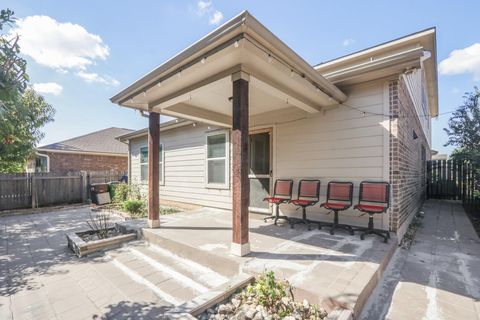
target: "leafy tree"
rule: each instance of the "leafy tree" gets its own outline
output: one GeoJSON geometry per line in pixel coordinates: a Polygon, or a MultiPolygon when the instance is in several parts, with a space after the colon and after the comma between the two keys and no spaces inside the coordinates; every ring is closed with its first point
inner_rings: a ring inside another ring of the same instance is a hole
{"type": "Polygon", "coordinates": [[[475,86],[474,92],[466,93],[464,104],[458,107],[449,120],[448,123],[449,128],[444,129],[448,136],[448,140],[445,146],[453,145],[462,149],[461,153],[464,155],[480,151],[480,107],[479,103],[480,93],[479,89],[475,86]]]}
{"type": "Polygon", "coordinates": [[[54,108],[32,89],[28,87],[28,76],[26,72],[26,61],[19,56],[20,50],[18,43],[19,36],[3,33],[6,27],[11,27],[14,22],[13,11],[8,9],[0,11],[0,55],[0,172],[23,172],[26,161],[32,156],[35,146],[44,136],[40,129],[47,123],[52,121],[55,112],[54,108]]]}

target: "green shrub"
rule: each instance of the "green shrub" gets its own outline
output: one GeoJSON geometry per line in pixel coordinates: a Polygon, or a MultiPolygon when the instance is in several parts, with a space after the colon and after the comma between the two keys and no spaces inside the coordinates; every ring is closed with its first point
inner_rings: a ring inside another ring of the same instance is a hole
{"type": "Polygon", "coordinates": [[[126,200],[123,204],[123,209],[132,214],[137,215],[143,214],[142,213],[144,209],[144,203],[140,200],[126,200]]]}
{"type": "Polygon", "coordinates": [[[141,195],[139,187],[137,185],[122,183],[118,183],[120,184],[114,184],[110,185],[110,189],[111,197],[113,203],[122,203],[127,200],[141,200],[141,195]]]}

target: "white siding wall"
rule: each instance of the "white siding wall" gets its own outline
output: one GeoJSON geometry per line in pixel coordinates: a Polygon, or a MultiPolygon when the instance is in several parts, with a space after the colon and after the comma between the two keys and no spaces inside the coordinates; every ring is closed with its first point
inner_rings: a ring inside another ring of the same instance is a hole
{"type": "MultiPolygon", "coordinates": [[[[230,190],[213,189],[205,187],[205,151],[206,133],[209,127],[202,125],[198,125],[195,127],[191,126],[183,127],[161,132],[160,137],[160,142],[164,145],[165,155],[165,181],[160,187],[160,199],[195,204],[203,206],[215,207],[227,209],[231,209],[231,195],[230,190]]],[[[146,190],[146,183],[140,182],[140,148],[147,146],[147,137],[135,139],[131,141],[131,169],[132,183],[139,184],[146,190]]]]}
{"type": "MultiPolygon", "coordinates": [[[[273,166],[274,178],[291,178],[295,179],[294,194],[297,190],[297,183],[300,178],[317,178],[321,180],[321,203],[325,200],[328,181],[335,180],[353,181],[354,185],[354,204],[357,200],[359,183],[363,180],[373,180],[388,181],[389,173],[389,120],[381,115],[363,114],[363,111],[384,114],[389,113],[388,92],[385,88],[386,79],[349,87],[341,88],[350,97],[345,103],[362,111],[343,106],[332,108],[313,115],[300,111],[295,108],[282,110],[274,114],[251,118],[251,128],[273,127],[273,166]]],[[[165,184],[160,187],[160,197],[164,199],[207,206],[231,209],[231,190],[205,189],[205,140],[206,126],[197,125],[196,127],[183,127],[161,133],[161,141],[164,145],[165,153],[165,184]]],[[[147,145],[146,137],[131,141],[132,182],[137,183],[140,176],[139,161],[139,147],[147,145]]],[[[367,216],[359,217],[360,212],[351,210],[341,216],[340,221],[366,226],[367,216]]],[[[325,216],[326,210],[316,206],[308,209],[309,215],[313,218],[331,221],[333,216],[325,216]]],[[[281,205],[282,210],[285,214],[300,216],[301,212],[289,205],[281,205]]],[[[376,217],[376,227],[388,228],[388,215],[376,217]]]]}
{"type": "MultiPolygon", "coordinates": [[[[297,193],[298,181],[302,178],[312,178],[321,180],[321,202],[325,201],[328,182],[333,180],[350,181],[354,183],[354,205],[357,201],[359,183],[364,180],[383,181],[388,181],[388,165],[389,153],[388,130],[389,119],[380,114],[388,114],[388,92],[385,88],[385,79],[354,86],[342,88],[349,98],[345,103],[361,110],[360,111],[344,106],[337,107],[306,118],[298,114],[283,115],[284,120],[276,119],[274,126],[274,178],[293,178],[295,182],[293,192],[297,193]],[[363,114],[363,111],[376,113],[381,115],[363,114]]],[[[344,222],[366,226],[366,216],[359,217],[360,213],[355,210],[348,210],[339,219],[344,222]]],[[[333,219],[333,215],[325,216],[326,210],[316,206],[308,209],[308,214],[313,218],[329,221],[333,219]]],[[[301,216],[301,211],[295,211],[295,207],[291,205],[281,205],[281,211],[288,215],[301,216]]],[[[388,228],[389,215],[376,216],[376,227],[388,228]]]]}

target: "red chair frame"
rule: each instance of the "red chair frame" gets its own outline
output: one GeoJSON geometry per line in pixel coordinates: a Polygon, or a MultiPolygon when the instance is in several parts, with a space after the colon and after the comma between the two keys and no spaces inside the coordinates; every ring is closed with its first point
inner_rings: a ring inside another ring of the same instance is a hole
{"type": "Polygon", "coordinates": [[[293,229],[295,224],[303,224],[307,225],[309,231],[310,229],[310,223],[314,221],[307,220],[306,212],[306,208],[314,205],[318,203],[320,199],[319,198],[320,189],[321,181],[314,179],[300,179],[298,186],[297,199],[290,200],[290,203],[294,205],[298,208],[302,208],[302,219],[294,218],[290,218],[290,225],[293,229]],[[314,190],[309,189],[305,190],[305,188],[309,188],[308,184],[314,184],[314,190]],[[301,187],[307,184],[307,187],[301,187]]]}
{"type": "Polygon", "coordinates": [[[342,229],[348,231],[352,235],[354,234],[354,230],[352,226],[344,224],[340,224],[338,215],[339,211],[343,211],[351,207],[353,203],[353,182],[337,181],[329,181],[327,189],[327,197],[326,201],[319,206],[325,208],[334,212],[334,219],[331,225],[330,234],[334,235],[336,229],[342,229]],[[346,193],[337,193],[334,189],[336,185],[340,186],[344,188],[348,188],[346,193]]]}
{"type": "Polygon", "coordinates": [[[279,214],[279,205],[283,203],[287,203],[292,199],[293,180],[289,179],[276,179],[274,186],[274,192],[272,197],[267,197],[263,199],[263,200],[276,205],[276,209],[275,214],[269,217],[264,218],[265,222],[270,219],[274,219],[274,223],[276,226],[278,219],[286,220],[288,223],[289,219],[287,216],[279,214]],[[287,185],[285,186],[281,186],[281,188],[286,188],[285,190],[281,189],[279,191],[279,183],[287,185]]]}
{"type": "Polygon", "coordinates": [[[365,240],[365,235],[371,234],[375,234],[383,238],[386,244],[390,238],[389,231],[383,230],[375,229],[373,219],[374,214],[381,214],[386,212],[390,204],[390,184],[387,182],[362,181],[360,185],[358,204],[353,207],[358,210],[369,214],[368,228],[362,228],[363,232],[360,236],[361,240],[365,240]]]}

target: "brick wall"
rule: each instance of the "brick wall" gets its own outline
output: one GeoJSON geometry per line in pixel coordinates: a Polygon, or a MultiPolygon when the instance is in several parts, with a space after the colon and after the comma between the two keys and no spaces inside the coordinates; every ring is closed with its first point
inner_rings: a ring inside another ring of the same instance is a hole
{"type": "Polygon", "coordinates": [[[426,184],[425,178],[426,172],[426,163],[424,160],[430,159],[430,152],[427,141],[415,112],[415,108],[402,78],[390,82],[389,87],[391,123],[390,140],[390,180],[392,188],[392,202],[390,224],[390,230],[397,232],[397,236],[401,239],[405,232],[408,225],[415,214],[420,208],[425,198],[426,184]]]}
{"type": "Polygon", "coordinates": [[[54,172],[77,171],[81,170],[88,171],[108,171],[106,170],[124,171],[128,171],[128,157],[114,156],[106,156],[82,154],[58,153],[52,153],[47,153],[50,158],[50,172],[54,172]]]}

